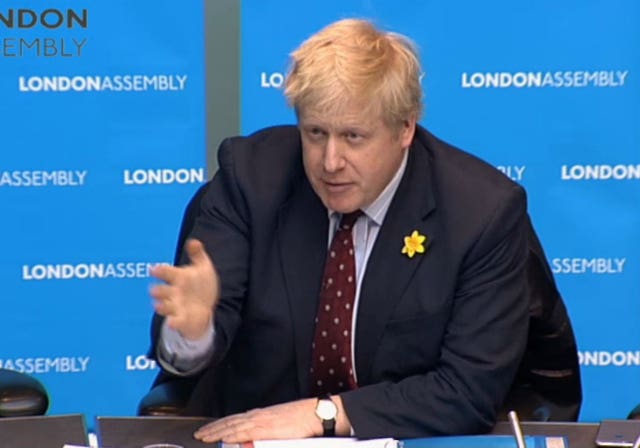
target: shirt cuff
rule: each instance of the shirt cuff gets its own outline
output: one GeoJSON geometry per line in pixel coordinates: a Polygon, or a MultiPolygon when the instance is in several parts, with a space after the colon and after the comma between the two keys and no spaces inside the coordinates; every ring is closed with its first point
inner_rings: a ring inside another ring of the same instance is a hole
{"type": "Polygon", "coordinates": [[[206,333],[200,338],[196,340],[189,340],[185,338],[176,330],[169,327],[165,321],[162,326],[158,348],[158,360],[162,367],[169,372],[178,375],[187,375],[195,373],[205,367],[213,351],[215,334],[213,323],[208,327],[206,333]]]}

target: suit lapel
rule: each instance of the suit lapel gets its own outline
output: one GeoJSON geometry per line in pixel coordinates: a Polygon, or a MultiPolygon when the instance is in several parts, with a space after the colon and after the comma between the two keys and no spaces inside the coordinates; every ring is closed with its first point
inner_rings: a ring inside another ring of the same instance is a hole
{"type": "Polygon", "coordinates": [[[300,393],[304,396],[308,395],[310,377],[308,369],[311,361],[311,347],[314,329],[313,323],[316,315],[322,274],[326,257],[329,219],[326,209],[303,176],[290,201],[284,205],[279,214],[277,237],[288,296],[293,325],[296,356],[300,393]]]}
{"type": "Polygon", "coordinates": [[[388,320],[419,265],[429,254],[428,248],[433,242],[435,236],[435,221],[426,219],[436,206],[430,185],[425,179],[432,179],[426,151],[419,143],[415,143],[409,151],[407,167],[381,227],[367,264],[359,298],[356,335],[355,359],[359,384],[368,384],[370,380],[372,361],[388,320]],[[426,253],[416,254],[411,258],[401,252],[404,245],[404,238],[415,230],[428,237],[425,243],[426,253]]]}

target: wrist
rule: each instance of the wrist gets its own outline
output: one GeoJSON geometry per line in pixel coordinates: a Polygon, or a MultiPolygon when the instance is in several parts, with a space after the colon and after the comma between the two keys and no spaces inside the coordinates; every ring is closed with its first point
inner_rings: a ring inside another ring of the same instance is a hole
{"type": "Polygon", "coordinates": [[[190,342],[197,343],[202,343],[213,335],[213,321],[212,316],[210,313],[207,317],[205,322],[194,326],[181,332],[182,337],[190,342]]]}
{"type": "Polygon", "coordinates": [[[353,432],[350,421],[348,417],[347,413],[343,405],[342,397],[339,395],[332,395],[332,399],[338,408],[338,414],[336,420],[336,435],[342,437],[349,436],[353,436],[353,432]]]}
{"type": "Polygon", "coordinates": [[[315,414],[320,423],[321,429],[320,436],[327,437],[332,437],[336,435],[336,423],[339,411],[338,407],[329,394],[327,394],[318,398],[315,405],[315,414]]]}

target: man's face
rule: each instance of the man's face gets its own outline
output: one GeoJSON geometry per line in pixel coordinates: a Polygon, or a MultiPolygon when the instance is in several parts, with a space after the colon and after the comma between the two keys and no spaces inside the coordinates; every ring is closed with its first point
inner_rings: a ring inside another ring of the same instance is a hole
{"type": "Polygon", "coordinates": [[[349,106],[344,108],[342,113],[329,116],[307,109],[299,111],[299,120],[303,149],[303,161],[306,174],[314,190],[327,208],[342,213],[348,213],[367,206],[377,198],[395,174],[401,163],[405,149],[409,147],[415,131],[415,119],[408,120],[398,129],[389,127],[379,115],[367,116],[360,107],[349,106]]]}

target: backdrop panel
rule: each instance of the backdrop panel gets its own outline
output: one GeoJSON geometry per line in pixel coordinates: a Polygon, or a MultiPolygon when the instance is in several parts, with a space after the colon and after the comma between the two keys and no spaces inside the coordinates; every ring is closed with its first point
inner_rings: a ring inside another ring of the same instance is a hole
{"type": "Polygon", "coordinates": [[[148,328],[151,312],[148,271],[150,265],[171,261],[182,207],[205,175],[203,21],[201,2],[137,1],[82,2],[57,0],[45,3],[19,0],[0,7],[0,113],[3,135],[0,156],[0,203],[2,207],[0,268],[3,342],[0,352],[0,366],[33,374],[45,384],[51,396],[50,414],[85,412],[89,416],[97,414],[134,414],[138,401],[154,375],[155,366],[144,357],[148,344],[148,328]]]}

